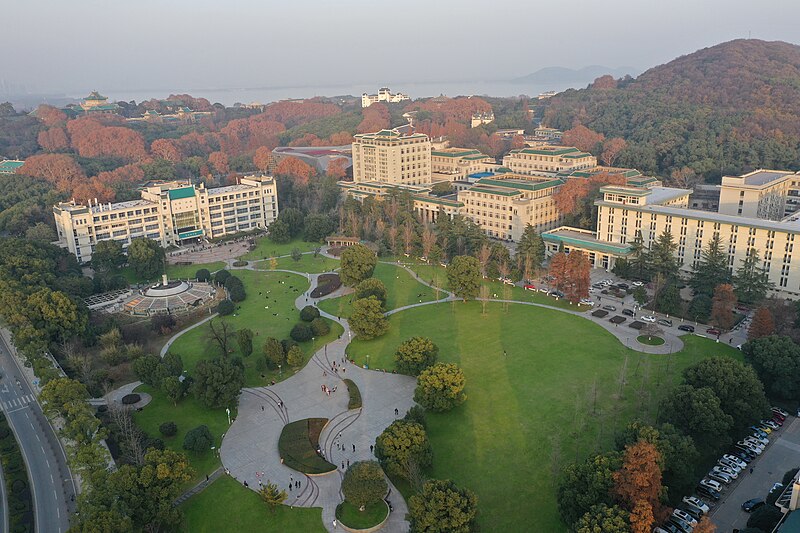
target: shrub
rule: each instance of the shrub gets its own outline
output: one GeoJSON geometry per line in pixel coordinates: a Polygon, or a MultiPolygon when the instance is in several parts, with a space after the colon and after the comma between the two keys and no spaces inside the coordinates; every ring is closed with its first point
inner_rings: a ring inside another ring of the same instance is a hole
{"type": "Polygon", "coordinates": [[[400,344],[395,355],[395,360],[397,364],[397,370],[401,373],[415,376],[435,363],[438,353],[438,346],[428,338],[424,337],[413,337],[400,344]]]}
{"type": "Polygon", "coordinates": [[[170,333],[176,325],[176,318],[171,314],[157,314],[152,316],[150,320],[151,330],[157,333],[164,334],[170,333]]]}
{"type": "Polygon", "coordinates": [[[320,312],[316,307],[311,305],[307,305],[301,310],[300,315],[301,320],[305,322],[311,322],[315,319],[320,317],[320,312]]]}
{"type": "Polygon", "coordinates": [[[214,276],[214,282],[219,285],[224,285],[229,277],[232,277],[229,271],[223,269],[216,272],[214,276]]]}
{"type": "Polygon", "coordinates": [[[297,342],[304,342],[310,340],[314,336],[314,332],[309,324],[302,322],[300,322],[293,327],[290,333],[290,337],[297,342]]]}
{"type": "Polygon", "coordinates": [[[243,284],[239,278],[235,276],[231,276],[227,278],[224,285],[229,294],[229,298],[234,302],[239,302],[244,301],[246,297],[246,293],[243,284]]]}
{"type": "Polygon", "coordinates": [[[284,339],[280,341],[283,348],[283,351],[288,354],[291,349],[296,346],[298,346],[298,343],[292,339],[284,339]]]}
{"type": "Polygon", "coordinates": [[[361,396],[360,391],[357,386],[352,380],[348,379],[343,380],[347,387],[349,396],[348,409],[356,409],[362,407],[362,400],[361,396]]]}
{"type": "Polygon", "coordinates": [[[295,345],[288,351],[286,359],[289,365],[296,368],[302,366],[304,362],[304,354],[302,350],[299,346],[295,345]]]}
{"type": "Polygon", "coordinates": [[[262,355],[260,355],[256,357],[255,364],[255,369],[259,372],[263,372],[267,370],[267,363],[266,358],[262,355]]]}
{"type": "Polygon", "coordinates": [[[447,411],[463,403],[467,397],[464,393],[465,379],[463,371],[456,365],[439,363],[425,370],[419,375],[414,396],[415,401],[427,409],[437,412],[447,411]]]}
{"type": "Polygon", "coordinates": [[[354,294],[355,299],[367,298],[368,297],[373,296],[381,302],[381,306],[385,308],[387,297],[387,290],[382,281],[376,278],[369,278],[362,281],[355,287],[354,294]]]}
{"type": "Polygon", "coordinates": [[[332,293],[341,287],[342,284],[339,275],[335,273],[327,273],[320,275],[317,279],[317,287],[314,288],[311,293],[311,297],[318,298],[332,293]]]}
{"type": "Polygon", "coordinates": [[[200,282],[207,282],[211,279],[211,275],[208,269],[202,268],[196,271],[195,278],[200,282]]]}
{"type": "Polygon", "coordinates": [[[387,492],[388,486],[383,472],[378,462],[374,461],[359,461],[350,466],[345,473],[341,486],[341,490],[346,500],[359,508],[363,508],[367,505],[374,502],[380,501],[387,492]]]}
{"type": "Polygon", "coordinates": [[[159,431],[163,436],[168,437],[172,437],[176,435],[178,430],[177,426],[173,421],[162,423],[159,427],[159,431]]]}
{"type": "Polygon", "coordinates": [[[206,425],[201,425],[187,432],[184,438],[183,445],[183,449],[196,452],[202,452],[210,449],[213,443],[213,437],[209,429],[206,425]]]}
{"type": "Polygon", "coordinates": [[[248,265],[248,261],[242,260],[238,260],[233,263],[234,268],[235,267],[244,267],[248,265]]]}
{"type": "Polygon", "coordinates": [[[415,405],[409,409],[403,419],[410,422],[414,422],[419,424],[426,429],[427,427],[426,417],[424,408],[418,405],[415,405]]]}
{"type": "Polygon", "coordinates": [[[28,486],[27,482],[22,479],[14,479],[11,483],[11,491],[16,494],[22,494],[26,489],[27,491],[28,486]]]}
{"type": "Polygon", "coordinates": [[[311,328],[315,337],[320,337],[325,335],[330,332],[330,326],[324,318],[320,317],[314,319],[311,323],[311,328]]]}
{"type": "Polygon", "coordinates": [[[123,405],[131,405],[136,403],[140,401],[141,400],[141,396],[139,394],[133,393],[132,394],[128,394],[124,396],[123,395],[122,401],[121,399],[123,405]]]}
{"type": "Polygon", "coordinates": [[[230,315],[234,312],[235,308],[235,304],[230,300],[226,299],[219,303],[217,307],[217,313],[222,316],[230,315]]]}

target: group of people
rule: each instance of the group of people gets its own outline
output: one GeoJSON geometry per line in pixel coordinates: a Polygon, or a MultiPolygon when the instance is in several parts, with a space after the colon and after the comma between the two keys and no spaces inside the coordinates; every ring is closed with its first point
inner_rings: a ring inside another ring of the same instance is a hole
{"type": "Polygon", "coordinates": [[[331,390],[327,385],[323,384],[321,387],[322,392],[327,394],[330,397],[331,393],[335,393],[337,389],[337,386],[334,386],[331,390]]]}

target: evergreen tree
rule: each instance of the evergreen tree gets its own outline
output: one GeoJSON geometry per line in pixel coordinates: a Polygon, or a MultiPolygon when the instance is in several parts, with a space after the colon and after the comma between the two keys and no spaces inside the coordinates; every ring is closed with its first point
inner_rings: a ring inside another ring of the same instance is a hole
{"type": "Polygon", "coordinates": [[[653,274],[662,274],[665,279],[674,279],[677,275],[680,264],[675,256],[677,246],[670,232],[666,230],[660,234],[651,247],[650,254],[650,263],[653,274]]]}
{"type": "Polygon", "coordinates": [[[731,283],[731,275],[728,269],[728,257],[722,246],[721,240],[717,232],[702,253],[701,259],[695,270],[689,283],[696,294],[705,294],[712,297],[714,288],[720,285],[731,283]]]}
{"type": "Polygon", "coordinates": [[[536,270],[540,269],[545,257],[545,247],[544,242],[540,234],[536,231],[534,227],[529,224],[527,224],[520,240],[517,246],[517,256],[523,258],[523,260],[530,260],[532,269],[536,270]]]}
{"type": "Polygon", "coordinates": [[[644,280],[649,279],[650,261],[650,251],[644,244],[641,231],[636,231],[634,239],[631,243],[631,255],[629,261],[630,272],[633,277],[644,280]]]}
{"type": "Polygon", "coordinates": [[[733,279],[733,284],[738,298],[741,302],[750,304],[757,303],[764,299],[768,291],[774,288],[774,284],[769,281],[768,273],[760,264],[758,249],[752,248],[748,252],[747,257],[743,260],[733,279]]]}
{"type": "Polygon", "coordinates": [[[679,290],[674,283],[670,283],[667,287],[662,290],[658,304],[659,311],[668,315],[679,315],[681,311],[681,304],[682,302],[679,290]]]}

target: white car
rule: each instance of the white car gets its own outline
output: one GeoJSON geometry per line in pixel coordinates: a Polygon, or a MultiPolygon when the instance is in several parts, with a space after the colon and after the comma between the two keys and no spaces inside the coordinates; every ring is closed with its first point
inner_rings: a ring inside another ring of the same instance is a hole
{"type": "Polygon", "coordinates": [[[644,321],[645,322],[654,323],[658,320],[657,319],[654,315],[642,315],[644,316],[640,316],[640,320],[644,321]]]}
{"type": "Polygon", "coordinates": [[[684,511],[679,509],[675,509],[672,514],[682,520],[686,522],[693,527],[697,527],[698,521],[688,513],[684,511]]]}
{"type": "Polygon", "coordinates": [[[761,455],[763,448],[759,447],[745,441],[737,441],[737,445],[747,450],[748,450],[757,455],[761,455]]]}
{"type": "Polygon", "coordinates": [[[747,467],[747,463],[742,460],[742,459],[731,454],[725,454],[722,458],[727,460],[728,461],[737,465],[740,469],[740,470],[745,468],[747,467]]]}
{"type": "Polygon", "coordinates": [[[633,283],[632,281],[632,286],[637,287],[643,286],[643,282],[639,281],[634,281],[633,283]]]}
{"type": "Polygon", "coordinates": [[[694,496],[685,496],[682,500],[685,504],[689,505],[699,510],[701,514],[705,514],[709,512],[711,508],[704,501],[694,496]]]}
{"type": "Polygon", "coordinates": [[[707,478],[703,478],[699,483],[700,486],[720,492],[723,490],[722,484],[715,480],[707,478]]]}
{"type": "Polygon", "coordinates": [[[738,474],[743,469],[733,462],[723,458],[720,458],[717,464],[722,467],[724,467],[738,474]]]}
{"type": "Polygon", "coordinates": [[[725,474],[727,476],[731,479],[734,480],[738,478],[738,474],[730,468],[722,466],[715,466],[712,468],[712,472],[716,472],[721,474],[725,474]]]}
{"type": "Polygon", "coordinates": [[[779,429],[780,426],[775,422],[771,420],[762,420],[761,423],[766,425],[772,429],[775,430],[779,429]]]}
{"type": "Polygon", "coordinates": [[[588,306],[594,305],[594,304],[593,300],[586,298],[582,299],[581,299],[579,303],[581,305],[590,305],[588,306]]]}
{"type": "Polygon", "coordinates": [[[769,440],[756,434],[754,434],[751,436],[746,438],[745,440],[749,440],[748,441],[752,439],[753,441],[757,442],[766,447],[769,443],[769,440]]]}

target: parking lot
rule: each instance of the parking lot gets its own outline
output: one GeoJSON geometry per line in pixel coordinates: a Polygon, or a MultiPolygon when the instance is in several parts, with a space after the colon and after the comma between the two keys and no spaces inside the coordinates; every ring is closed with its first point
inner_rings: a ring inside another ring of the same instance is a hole
{"type": "Polygon", "coordinates": [[[800,465],[800,419],[790,416],[776,436],[774,431],[770,436],[770,444],[762,454],[748,466],[754,469],[752,474],[744,470],[738,480],[731,484],[723,493],[723,497],[711,511],[710,516],[717,527],[717,533],[730,533],[737,529],[744,529],[750,514],[741,510],[741,504],[752,498],[765,498],[774,482],[780,482],[785,472],[800,465]]]}

